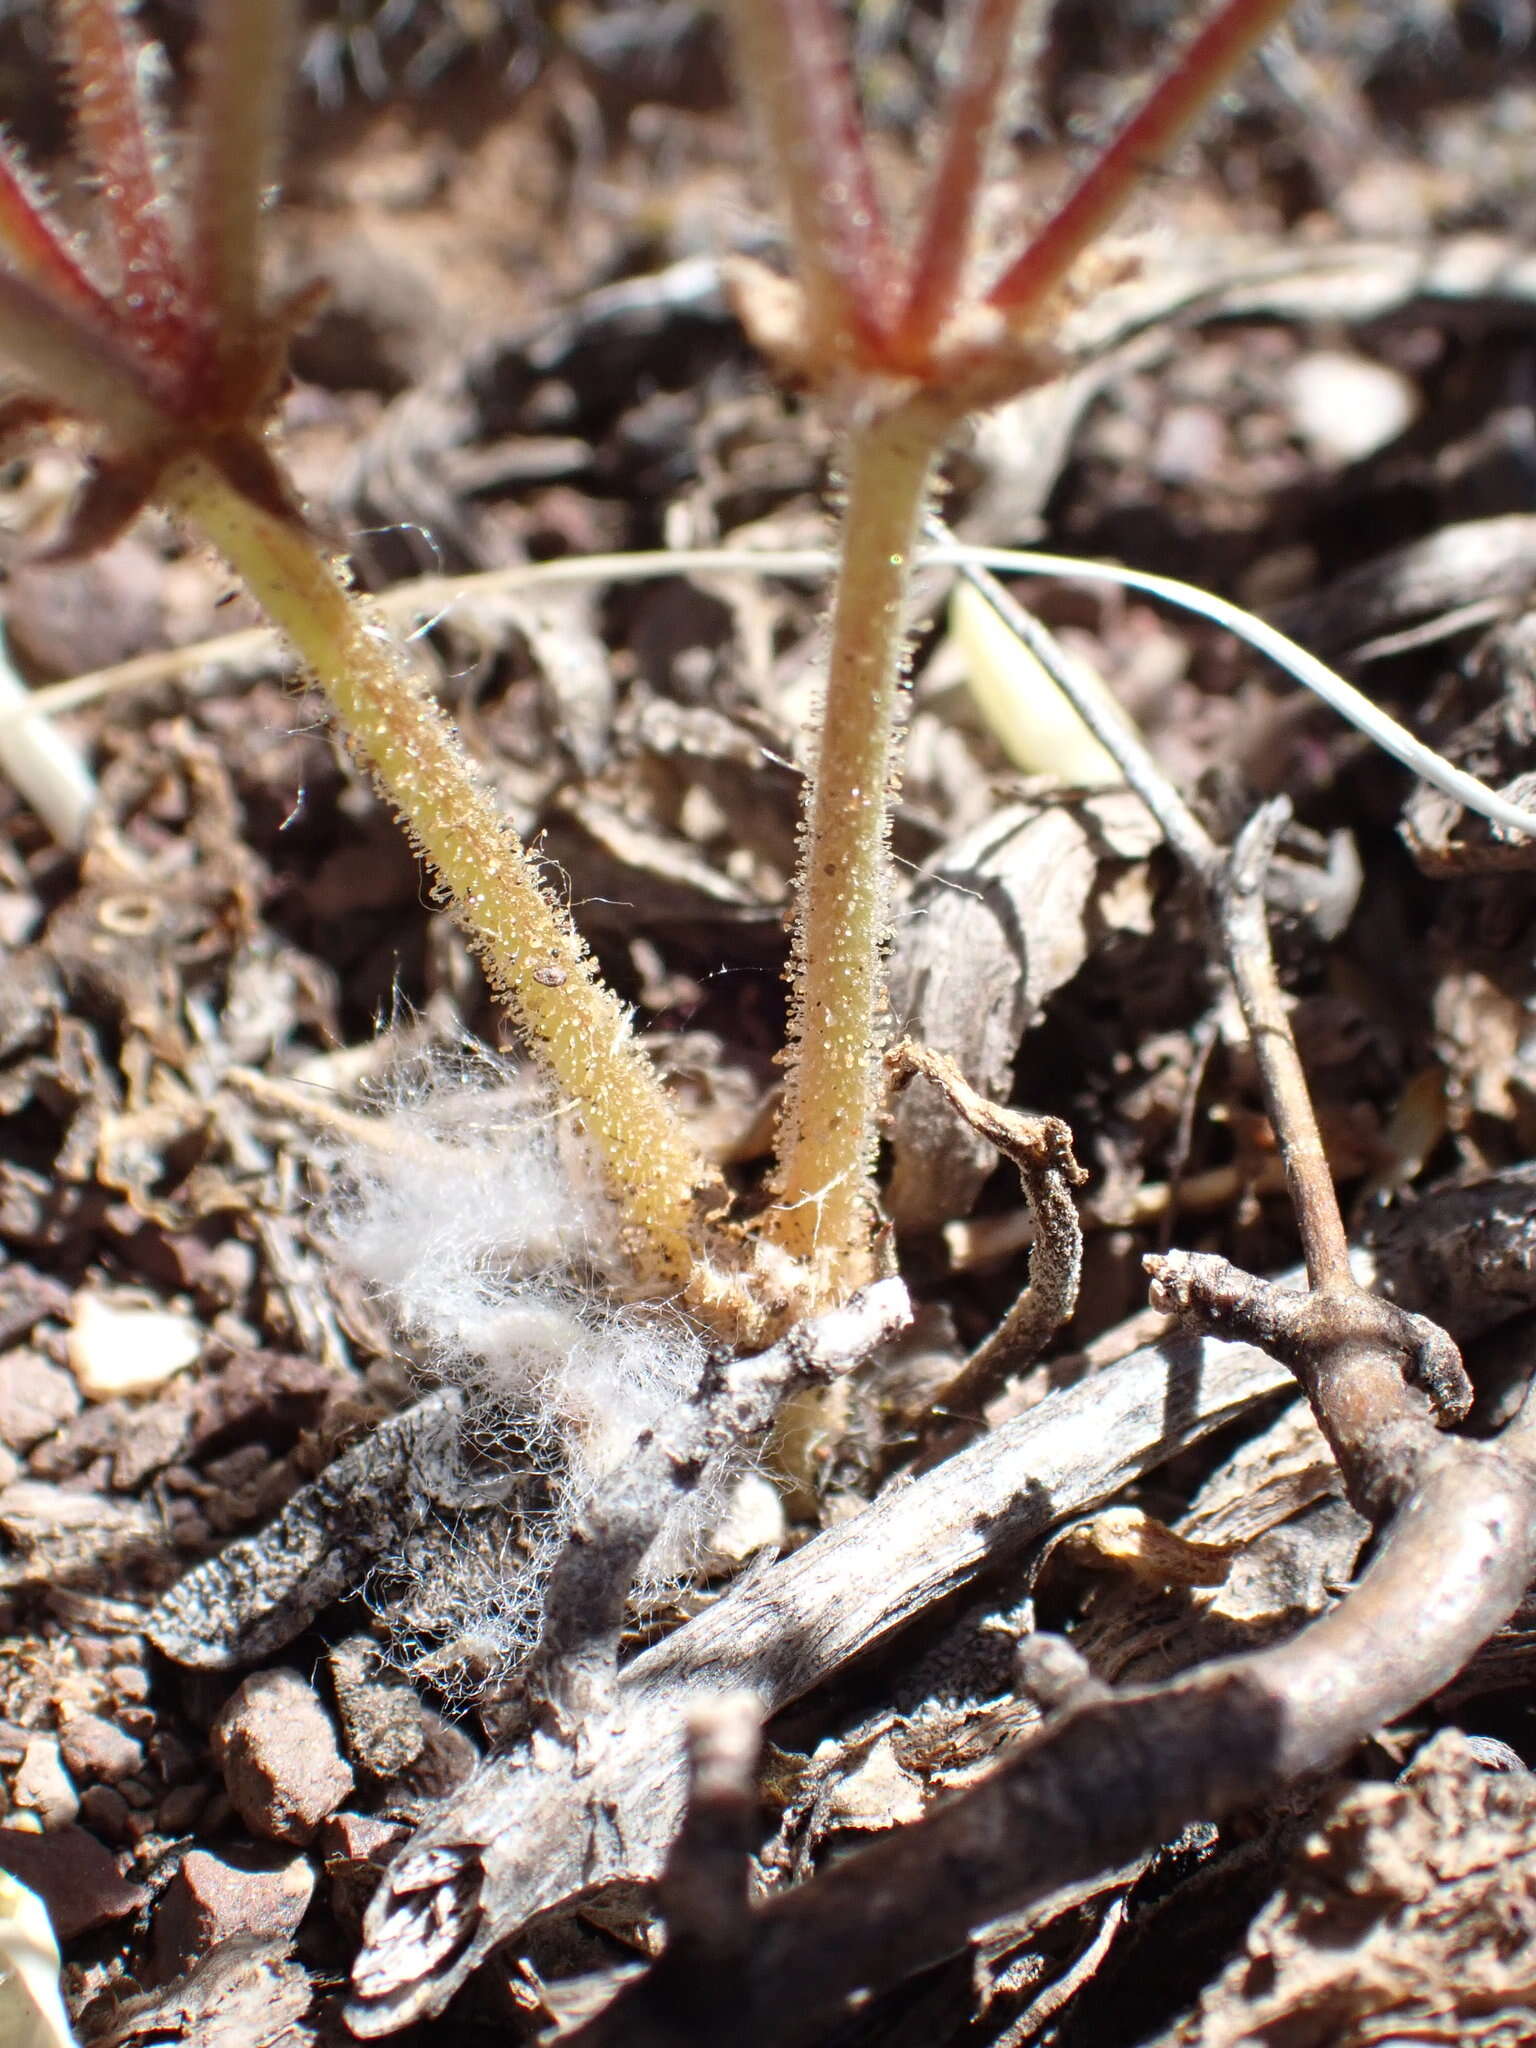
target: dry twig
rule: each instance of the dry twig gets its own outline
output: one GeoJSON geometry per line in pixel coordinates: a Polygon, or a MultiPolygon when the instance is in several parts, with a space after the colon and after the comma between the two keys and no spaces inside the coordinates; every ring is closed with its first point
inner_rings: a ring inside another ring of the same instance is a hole
{"type": "Polygon", "coordinates": [[[1071,1190],[1087,1178],[1073,1155],[1070,1129],[1058,1118],[1026,1115],[992,1104],[971,1087],[950,1058],[905,1039],[888,1053],[886,1063],[894,1087],[901,1088],[919,1074],[938,1087],[957,1114],[1017,1167],[1035,1228],[1028,1282],[1004,1320],[932,1399],[931,1411],[946,1416],[973,1416],[1004,1376],[1033,1361],[1070,1318],[1076,1305],[1082,1266],[1082,1228],[1071,1190]]]}
{"type": "Polygon", "coordinates": [[[566,1907],[604,1882],[654,1879],[664,1865],[686,1798],[685,1721],[691,1706],[733,1692],[749,1694],[765,1720],[986,1570],[1016,1556],[1062,1521],[1111,1498],[1135,1478],[1286,1386],[1286,1371],[1251,1346],[1183,1339],[1142,1350],[976,1441],[909,1484],[889,1487],[868,1508],[742,1584],[621,1670],[616,1714],[585,1731],[580,1753],[542,1731],[487,1763],[435,1816],[390,1867],[366,1918],[349,2017],[355,2032],[377,2036],[441,2007],[483,1958],[538,1914],[566,1907]]]}

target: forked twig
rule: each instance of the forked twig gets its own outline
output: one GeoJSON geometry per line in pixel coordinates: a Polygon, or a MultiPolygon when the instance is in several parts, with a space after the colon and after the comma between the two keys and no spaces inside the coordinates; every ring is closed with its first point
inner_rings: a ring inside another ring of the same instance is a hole
{"type": "Polygon", "coordinates": [[[1215,899],[1227,958],[1280,1148],[1311,1287],[1322,1292],[1360,1292],[1350,1270],[1348,1244],[1330,1169],[1275,968],[1267,927],[1262,881],[1292,810],[1286,798],[1262,806],[1242,832],[1217,886],[1215,899]]]}
{"type": "Polygon", "coordinates": [[[1263,902],[1263,875],[1291,810],[1281,798],[1261,808],[1242,833],[1214,894],[1222,935],[1278,1142],[1306,1259],[1310,1292],[1305,1294],[1254,1279],[1219,1258],[1173,1254],[1146,1260],[1156,1305],[1193,1318],[1211,1330],[1261,1343],[1296,1371],[1336,1456],[1352,1500],[1375,1520],[1397,1503],[1410,1477],[1388,1453],[1403,1420],[1404,1384],[1427,1396],[1436,1422],[1457,1423],[1470,1407],[1471,1390],[1456,1347],[1442,1329],[1370,1294],[1353,1276],[1342,1215],[1272,957],[1263,902]]]}
{"type": "MultiPolygon", "coordinates": [[[[1337,1608],[1284,1644],[1213,1663],[1164,1685],[1131,1688],[1067,1708],[971,1792],[759,1909],[751,1953],[739,1972],[731,2028],[732,2048],[791,2048],[814,2039],[854,1994],[892,1984],[963,1949],[974,1929],[1172,1837],[1182,1827],[1262,1802],[1301,1775],[1335,1766],[1371,1730],[1402,1715],[1449,1681],[1517,1606],[1536,1563],[1531,1520],[1536,1501],[1536,1431],[1524,1414],[1498,1445],[1441,1439],[1419,1403],[1404,1394],[1402,1450],[1414,1484],[1364,1578],[1337,1608]]],[[[696,2038],[678,2024],[672,1971],[667,1958],[574,2038],[584,2048],[698,2048],[696,2038]]]]}

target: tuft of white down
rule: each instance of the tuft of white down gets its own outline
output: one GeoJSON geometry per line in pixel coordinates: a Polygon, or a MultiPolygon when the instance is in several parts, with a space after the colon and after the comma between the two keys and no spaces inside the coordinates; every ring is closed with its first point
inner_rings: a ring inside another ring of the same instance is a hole
{"type": "MultiPolygon", "coordinates": [[[[325,1220],[331,1250],[385,1307],[425,1377],[458,1385],[466,1392],[466,1447],[482,1466],[488,1447],[540,1482],[536,1525],[497,1547],[492,1568],[484,1541],[448,1545],[443,1604],[470,1637],[503,1648],[503,1671],[532,1647],[543,1583],[564,1539],[600,1484],[623,1466],[641,1433],[665,1428],[694,1395],[707,1355],[701,1334],[671,1305],[624,1300],[625,1261],[616,1220],[573,1125],[529,1076],[480,1054],[471,1060],[417,1061],[394,1084],[374,1141],[356,1144],[342,1163],[343,1194],[325,1220]]],[[[643,1562],[636,1592],[653,1597],[689,1574],[742,1466],[741,1461],[672,1496],[664,1523],[643,1562]]]]}

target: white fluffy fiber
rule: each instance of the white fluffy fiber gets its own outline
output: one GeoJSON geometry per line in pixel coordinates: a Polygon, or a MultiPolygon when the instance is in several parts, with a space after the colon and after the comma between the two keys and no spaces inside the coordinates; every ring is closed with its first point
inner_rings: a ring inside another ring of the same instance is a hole
{"type": "MultiPolygon", "coordinates": [[[[624,1262],[616,1224],[575,1131],[527,1076],[479,1054],[468,1060],[418,1062],[397,1082],[374,1143],[359,1144],[345,1164],[346,1195],[333,1206],[328,1232],[334,1252],[384,1304],[427,1375],[463,1387],[475,1446],[502,1445],[545,1480],[549,1507],[490,1565],[483,1541],[450,1546],[443,1602],[470,1633],[515,1660],[531,1646],[530,1622],[552,1559],[594,1488],[621,1464],[641,1433],[660,1426],[690,1398],[704,1363],[705,1347],[697,1331],[670,1306],[623,1301],[624,1262]]],[[[657,1589],[685,1573],[719,1510],[728,1474],[721,1472],[678,1504],[645,1558],[640,1590],[657,1589]]]]}

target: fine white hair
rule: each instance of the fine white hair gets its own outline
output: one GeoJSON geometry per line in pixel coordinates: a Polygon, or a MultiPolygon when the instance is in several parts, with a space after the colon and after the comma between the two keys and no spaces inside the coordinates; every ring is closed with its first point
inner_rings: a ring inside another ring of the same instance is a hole
{"type": "MultiPolygon", "coordinates": [[[[626,1263],[617,1222],[573,1123],[527,1073],[480,1054],[416,1059],[393,1081],[375,1140],[357,1143],[341,1164],[344,1193],[332,1203],[325,1226],[334,1256],[363,1282],[407,1342],[418,1372],[466,1392],[464,1461],[515,1466],[525,1481],[521,1517],[428,1532],[383,1578],[386,1585],[428,1570],[441,1584],[417,1587],[407,1603],[414,1623],[435,1601],[491,1679],[503,1680],[537,1643],[544,1585],[561,1546],[596,1489],[623,1466],[641,1435],[663,1429],[693,1399],[705,1364],[706,1344],[695,1326],[670,1304],[624,1299],[626,1263]]],[[[641,1567],[636,1595],[653,1599],[686,1580],[745,1460],[704,1472],[695,1488],[677,1491],[641,1567]]]]}

